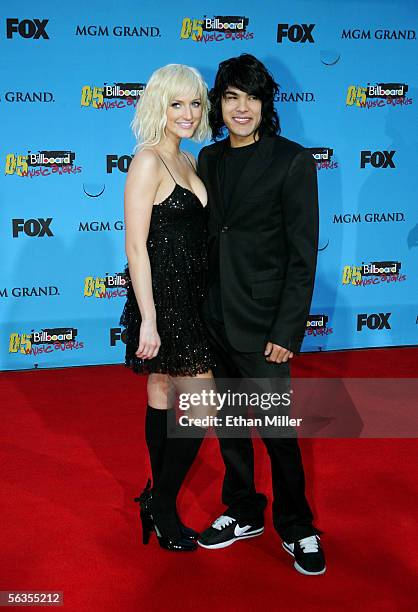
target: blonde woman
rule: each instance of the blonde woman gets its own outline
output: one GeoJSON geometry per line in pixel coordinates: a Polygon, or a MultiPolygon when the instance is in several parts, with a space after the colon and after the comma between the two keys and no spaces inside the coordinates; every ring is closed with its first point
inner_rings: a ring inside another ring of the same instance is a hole
{"type": "Polygon", "coordinates": [[[196,173],[195,161],[191,154],[180,150],[182,138],[202,141],[209,137],[207,86],[196,69],[184,65],[170,64],[153,73],[138,104],[132,126],[138,142],[137,151],[130,166],[125,187],[125,211],[127,274],[130,279],[126,304],[120,322],[126,329],[126,365],[138,374],[148,374],[148,403],[145,422],[145,432],[153,478],[152,491],[149,483],[139,497],[144,543],[148,543],[151,532],[155,530],[160,545],[168,550],[195,551],[198,534],[181,523],[176,508],[177,495],[201,444],[203,433],[182,438],[167,436],[167,419],[172,420],[174,413],[169,391],[172,384],[192,378],[212,379],[212,358],[199,310],[205,291],[207,259],[206,242],[206,189],[196,173]]]}

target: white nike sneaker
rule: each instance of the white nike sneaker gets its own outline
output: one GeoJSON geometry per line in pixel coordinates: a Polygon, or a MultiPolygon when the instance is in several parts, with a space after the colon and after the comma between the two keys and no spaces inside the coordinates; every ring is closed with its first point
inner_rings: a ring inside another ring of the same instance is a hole
{"type": "Polygon", "coordinates": [[[283,548],[295,558],[294,566],[297,571],[305,575],[319,575],[324,574],[326,570],[325,557],[323,550],[320,543],[320,537],[317,535],[312,535],[299,540],[293,543],[282,542],[283,548]]]}
{"type": "Polygon", "coordinates": [[[211,549],[218,549],[226,547],[239,540],[258,536],[264,532],[264,523],[254,524],[240,524],[237,519],[226,515],[222,515],[213,522],[211,526],[200,535],[197,541],[201,547],[211,549]]]}

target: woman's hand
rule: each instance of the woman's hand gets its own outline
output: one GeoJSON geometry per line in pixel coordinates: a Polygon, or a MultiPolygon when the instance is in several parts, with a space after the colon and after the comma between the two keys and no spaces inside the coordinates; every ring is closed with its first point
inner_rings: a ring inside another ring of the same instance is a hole
{"type": "Polygon", "coordinates": [[[139,337],[139,347],[135,354],[138,358],[147,359],[151,359],[157,356],[161,342],[157,329],[155,320],[143,320],[141,323],[139,337]]]}

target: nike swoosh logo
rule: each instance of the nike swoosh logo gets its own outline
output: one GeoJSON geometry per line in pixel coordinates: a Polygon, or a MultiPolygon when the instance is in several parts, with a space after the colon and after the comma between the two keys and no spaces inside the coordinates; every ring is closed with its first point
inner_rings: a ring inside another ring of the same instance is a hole
{"type": "Polygon", "coordinates": [[[241,527],[237,524],[234,529],[234,535],[238,537],[242,535],[248,531],[251,527],[250,525],[247,525],[243,527],[241,527]]]}

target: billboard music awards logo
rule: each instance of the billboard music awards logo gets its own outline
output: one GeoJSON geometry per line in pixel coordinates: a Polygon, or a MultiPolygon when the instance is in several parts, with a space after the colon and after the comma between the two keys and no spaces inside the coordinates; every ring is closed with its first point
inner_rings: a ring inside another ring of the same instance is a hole
{"type": "Polygon", "coordinates": [[[9,353],[31,355],[45,354],[52,353],[57,350],[65,351],[68,350],[78,350],[84,348],[84,342],[75,340],[79,331],[75,328],[69,327],[59,327],[55,328],[44,328],[39,331],[32,330],[30,333],[25,333],[11,332],[9,339],[9,353]]]}
{"type": "Polygon", "coordinates": [[[397,261],[377,261],[372,263],[351,266],[349,265],[344,266],[342,277],[342,285],[366,286],[375,285],[383,283],[402,282],[406,280],[406,274],[400,274],[401,262],[397,261]]]}
{"type": "Polygon", "coordinates": [[[205,17],[196,19],[187,17],[183,18],[180,33],[180,39],[190,39],[196,42],[201,42],[205,43],[212,42],[220,42],[226,40],[248,40],[254,38],[254,33],[246,31],[249,23],[249,18],[242,16],[215,16],[212,18],[205,17]]]}
{"type": "Polygon", "coordinates": [[[355,106],[366,109],[388,106],[407,106],[413,103],[412,98],[406,96],[409,86],[404,83],[380,83],[375,85],[360,86],[352,85],[348,87],[346,98],[346,106],[355,106]]]}
{"type": "Polygon", "coordinates": [[[333,333],[333,328],[327,326],[330,317],[324,314],[320,314],[314,315],[310,314],[307,319],[305,335],[308,336],[324,336],[329,335],[333,333]]]}
{"type": "Polygon", "coordinates": [[[89,276],[84,279],[84,286],[83,293],[84,297],[93,297],[101,299],[105,298],[110,299],[121,297],[126,297],[126,289],[129,281],[125,273],[116,273],[112,275],[106,274],[105,277],[97,277],[89,276]]]}
{"type": "Polygon", "coordinates": [[[137,83],[125,82],[123,83],[115,83],[112,85],[104,84],[104,86],[96,86],[86,85],[82,87],[80,103],[81,107],[89,107],[102,110],[118,109],[136,105],[145,88],[146,83],[137,83]]]}
{"type": "Polygon", "coordinates": [[[10,176],[15,174],[21,177],[28,177],[33,178],[39,176],[48,176],[54,174],[62,175],[69,174],[79,174],[82,170],[81,166],[74,166],[75,153],[71,151],[59,150],[45,150],[34,153],[30,151],[25,155],[21,155],[13,153],[6,154],[5,169],[5,174],[10,176]]]}
{"type": "Polygon", "coordinates": [[[322,147],[316,148],[312,147],[307,149],[310,151],[316,163],[316,168],[319,170],[324,169],[328,170],[332,170],[338,168],[338,162],[333,160],[334,150],[330,148],[322,147]]]}

